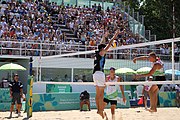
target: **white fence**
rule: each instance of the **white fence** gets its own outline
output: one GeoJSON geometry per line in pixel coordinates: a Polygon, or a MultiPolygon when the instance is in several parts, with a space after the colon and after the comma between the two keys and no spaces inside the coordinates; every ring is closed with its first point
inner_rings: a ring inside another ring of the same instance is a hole
{"type": "MultiPolygon", "coordinates": [[[[48,42],[48,43],[40,41],[20,41],[22,42],[16,41],[7,41],[1,40],[0,43],[0,54],[1,56],[6,55],[25,56],[46,56],[59,55],[64,54],[77,52],[81,51],[85,51],[97,49],[97,46],[88,46],[80,44],[82,43],[73,42],[75,43],[67,42],[69,43],[61,42],[48,42]]],[[[144,55],[148,54],[148,53],[153,51],[157,53],[162,59],[166,60],[170,60],[171,56],[169,52],[169,55],[161,54],[161,53],[160,49],[159,49],[154,46],[150,46],[150,47],[137,48],[120,50],[116,50],[108,52],[107,57],[107,58],[112,59],[131,59],[135,57],[135,56],[144,55]]],[[[85,55],[78,55],[74,57],[89,58],[93,57],[94,56],[87,54],[85,55]]]]}

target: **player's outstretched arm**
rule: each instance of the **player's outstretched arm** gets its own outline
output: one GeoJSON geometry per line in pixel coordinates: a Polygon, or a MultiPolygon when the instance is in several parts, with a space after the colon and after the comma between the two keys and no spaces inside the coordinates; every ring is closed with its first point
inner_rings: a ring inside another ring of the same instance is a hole
{"type": "Polygon", "coordinates": [[[139,57],[135,57],[133,60],[133,61],[135,64],[137,60],[148,60],[150,58],[147,56],[141,56],[139,57]]]}
{"type": "Polygon", "coordinates": [[[116,38],[120,32],[121,31],[117,30],[116,31],[114,35],[107,45],[106,46],[99,54],[102,56],[104,56],[111,46],[112,42],[113,44],[114,39],[116,39],[116,38]]]}
{"type": "Polygon", "coordinates": [[[104,49],[105,52],[107,52],[111,46],[112,42],[113,44],[114,39],[116,39],[120,32],[120,30],[116,30],[115,34],[114,35],[111,39],[107,45],[104,49]]]}

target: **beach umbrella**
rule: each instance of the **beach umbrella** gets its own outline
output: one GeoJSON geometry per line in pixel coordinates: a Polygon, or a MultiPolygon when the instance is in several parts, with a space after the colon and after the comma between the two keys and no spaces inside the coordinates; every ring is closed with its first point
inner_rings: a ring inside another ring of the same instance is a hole
{"type": "Polygon", "coordinates": [[[135,71],[139,74],[144,74],[149,73],[149,71],[153,68],[149,67],[144,67],[140,68],[137,70],[135,71]]]}
{"type": "Polygon", "coordinates": [[[135,74],[136,73],[133,69],[129,68],[120,68],[116,70],[115,73],[118,74],[135,74]]]}
{"type": "MultiPolygon", "coordinates": [[[[138,68],[140,69],[136,70],[137,74],[145,74],[149,73],[152,68],[150,67],[141,67],[143,68],[138,68]]],[[[165,73],[158,70],[157,69],[153,75],[158,75],[163,74],[165,73]]]]}
{"type": "Polygon", "coordinates": [[[23,71],[27,69],[22,66],[18,64],[10,63],[6,64],[5,64],[0,67],[0,70],[17,70],[20,71],[18,70],[23,71]]]}
{"type": "Polygon", "coordinates": [[[10,63],[7,64],[5,64],[0,67],[0,70],[5,71],[10,71],[11,73],[11,80],[12,78],[12,71],[24,71],[27,69],[22,66],[18,64],[10,63]]]}
{"type": "MultiPolygon", "coordinates": [[[[172,74],[172,69],[169,69],[165,71],[165,74],[172,74]]],[[[174,69],[175,75],[180,76],[180,71],[179,70],[175,70],[174,69]]]]}
{"type": "Polygon", "coordinates": [[[124,78],[125,81],[126,79],[126,75],[131,75],[136,73],[133,69],[129,68],[120,68],[114,71],[116,72],[114,73],[119,74],[123,74],[124,78]]]}

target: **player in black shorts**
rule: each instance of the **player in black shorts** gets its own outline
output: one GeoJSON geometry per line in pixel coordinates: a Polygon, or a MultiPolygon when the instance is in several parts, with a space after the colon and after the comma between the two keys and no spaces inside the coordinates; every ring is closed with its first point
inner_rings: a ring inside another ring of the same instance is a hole
{"type": "Polygon", "coordinates": [[[14,77],[14,81],[9,84],[10,90],[10,96],[12,99],[10,111],[10,119],[12,116],[12,111],[14,110],[14,106],[17,102],[18,116],[18,117],[22,116],[20,114],[21,100],[23,93],[23,89],[22,91],[23,85],[19,80],[18,82],[19,77],[18,74],[15,74],[14,77]]]}
{"type": "MultiPolygon", "coordinates": [[[[117,105],[118,93],[118,89],[120,89],[122,94],[123,101],[125,104],[126,99],[124,94],[124,90],[122,86],[123,85],[107,85],[106,88],[106,96],[104,98],[104,109],[106,105],[110,103],[111,104],[111,108],[112,120],[115,120],[115,110],[117,105]]],[[[122,80],[120,77],[115,75],[115,69],[116,68],[112,67],[110,69],[110,73],[107,77],[106,75],[106,82],[121,82],[122,80]]],[[[106,117],[108,120],[107,114],[106,117]]]]}

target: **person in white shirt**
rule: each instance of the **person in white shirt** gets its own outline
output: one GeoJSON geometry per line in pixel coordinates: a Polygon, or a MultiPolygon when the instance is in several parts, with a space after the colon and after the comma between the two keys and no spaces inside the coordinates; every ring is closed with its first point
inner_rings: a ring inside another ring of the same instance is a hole
{"type": "MultiPolygon", "coordinates": [[[[115,120],[115,111],[117,104],[118,92],[118,88],[119,86],[122,94],[124,104],[126,100],[124,93],[124,90],[121,84],[120,86],[118,85],[107,85],[106,88],[106,96],[104,98],[104,108],[106,107],[109,102],[111,104],[111,108],[112,120],[115,120]]],[[[110,73],[107,77],[106,75],[106,82],[121,82],[121,81],[120,77],[115,75],[115,69],[116,68],[112,67],[110,69],[110,73]]],[[[106,117],[107,117],[107,116],[105,113],[106,117]]]]}

